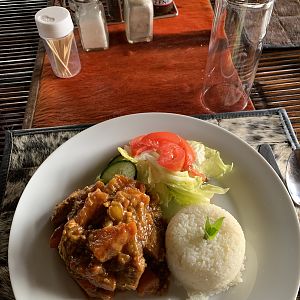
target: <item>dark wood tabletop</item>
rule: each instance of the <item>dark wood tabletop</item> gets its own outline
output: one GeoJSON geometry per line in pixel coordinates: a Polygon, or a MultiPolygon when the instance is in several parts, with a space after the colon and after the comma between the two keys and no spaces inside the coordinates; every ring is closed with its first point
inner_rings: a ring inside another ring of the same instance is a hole
{"type": "MultiPolygon", "coordinates": [[[[126,113],[155,110],[191,114],[202,113],[199,96],[203,78],[213,13],[209,0],[195,0],[189,1],[175,0],[180,16],[154,21],[154,41],[149,43],[132,45],[128,44],[125,37],[124,24],[109,25],[110,37],[110,48],[105,51],[87,53],[83,51],[77,38],[82,65],[82,73],[71,79],[58,79],[53,75],[43,49],[41,45],[34,22],[34,14],[48,4],[46,0],[27,0],[26,8],[19,0],[2,0],[3,4],[0,8],[0,80],[0,162],[4,145],[4,132],[8,129],[54,126],[68,124],[93,123],[126,113]],[[22,11],[21,15],[14,14],[16,10],[22,11]]],[[[300,140],[300,48],[264,49],[260,61],[251,95],[252,102],[255,109],[274,108],[285,108],[297,135],[300,140]]],[[[251,105],[246,109],[254,109],[251,105]]]]}
{"type": "MultiPolygon", "coordinates": [[[[75,77],[68,79],[60,79],[54,76],[47,58],[41,49],[40,60],[45,60],[38,64],[39,68],[33,86],[23,127],[41,127],[77,124],[95,123],[118,116],[132,113],[156,111],[178,113],[190,115],[206,112],[200,104],[199,95],[202,87],[213,15],[213,11],[209,0],[177,0],[176,3],[179,13],[177,17],[154,20],[154,38],[152,42],[131,44],[127,42],[124,28],[124,24],[109,25],[110,49],[103,51],[84,52],[77,35],[77,40],[82,66],[81,72],[75,77]]],[[[253,105],[249,102],[247,109],[253,109],[253,105]]]]}

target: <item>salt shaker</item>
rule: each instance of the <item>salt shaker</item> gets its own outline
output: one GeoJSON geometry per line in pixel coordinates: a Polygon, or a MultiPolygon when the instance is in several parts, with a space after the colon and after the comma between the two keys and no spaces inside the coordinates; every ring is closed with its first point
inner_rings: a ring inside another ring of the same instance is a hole
{"type": "Polygon", "coordinates": [[[153,37],[153,4],[152,0],[124,0],[124,15],[126,26],[126,36],[129,43],[144,42],[148,42],[152,41],[153,37]]]}
{"type": "Polygon", "coordinates": [[[69,11],[65,8],[57,6],[51,6],[40,10],[35,15],[35,21],[40,36],[43,40],[48,57],[53,71],[56,76],[62,78],[69,78],[74,76],[80,72],[81,66],[76,43],[73,32],[74,26],[69,11]]]}
{"type": "Polygon", "coordinates": [[[97,50],[106,49],[109,47],[109,37],[106,20],[105,13],[103,5],[100,1],[96,0],[75,0],[75,14],[79,31],[82,46],[85,51],[97,50]]]}

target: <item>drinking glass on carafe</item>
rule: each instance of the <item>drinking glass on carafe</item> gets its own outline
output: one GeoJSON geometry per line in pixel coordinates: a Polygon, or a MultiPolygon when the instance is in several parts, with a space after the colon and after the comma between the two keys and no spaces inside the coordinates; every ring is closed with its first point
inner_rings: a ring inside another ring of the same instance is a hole
{"type": "Polygon", "coordinates": [[[206,66],[204,84],[200,97],[203,106],[210,112],[218,112],[237,111],[242,110],[246,107],[249,100],[249,96],[253,83],[262,49],[263,42],[270,19],[273,7],[274,0],[216,0],[215,5],[215,15],[210,39],[207,63],[206,66]]]}

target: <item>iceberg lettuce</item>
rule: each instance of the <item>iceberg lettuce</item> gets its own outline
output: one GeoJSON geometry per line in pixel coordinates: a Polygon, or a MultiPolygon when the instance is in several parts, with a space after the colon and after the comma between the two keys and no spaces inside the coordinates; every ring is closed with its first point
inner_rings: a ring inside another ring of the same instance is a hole
{"type": "Polygon", "coordinates": [[[135,157],[132,157],[128,145],[123,148],[119,147],[118,150],[122,156],[135,164],[137,168],[137,179],[147,185],[150,193],[158,196],[164,213],[167,219],[172,217],[181,207],[192,204],[209,202],[214,194],[222,194],[226,193],[228,189],[207,183],[212,179],[222,176],[232,170],[232,165],[226,165],[220,157],[220,153],[216,150],[206,147],[202,143],[194,141],[188,141],[195,152],[196,158],[193,167],[195,170],[206,175],[208,182],[203,182],[202,178],[198,176],[193,177],[189,175],[188,171],[171,171],[159,165],[157,161],[159,154],[155,152],[144,152],[135,157]]]}

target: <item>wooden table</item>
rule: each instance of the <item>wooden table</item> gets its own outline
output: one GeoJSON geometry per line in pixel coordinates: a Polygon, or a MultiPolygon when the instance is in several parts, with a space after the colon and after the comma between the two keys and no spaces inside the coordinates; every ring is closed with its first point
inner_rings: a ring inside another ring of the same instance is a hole
{"type": "MultiPolygon", "coordinates": [[[[37,69],[33,78],[33,84],[24,122],[24,128],[54,126],[73,124],[95,123],[117,116],[132,113],[155,111],[179,113],[190,115],[205,112],[199,101],[199,95],[202,85],[207,55],[213,12],[209,0],[176,0],[179,13],[178,17],[154,20],[154,40],[149,43],[128,44],[125,35],[124,24],[109,25],[110,43],[110,48],[105,51],[84,52],[77,37],[82,67],[80,74],[70,79],[59,79],[53,75],[48,59],[43,60],[45,54],[41,49],[37,63],[37,69]]],[[[246,109],[254,109],[251,101],[246,109]]]]}

